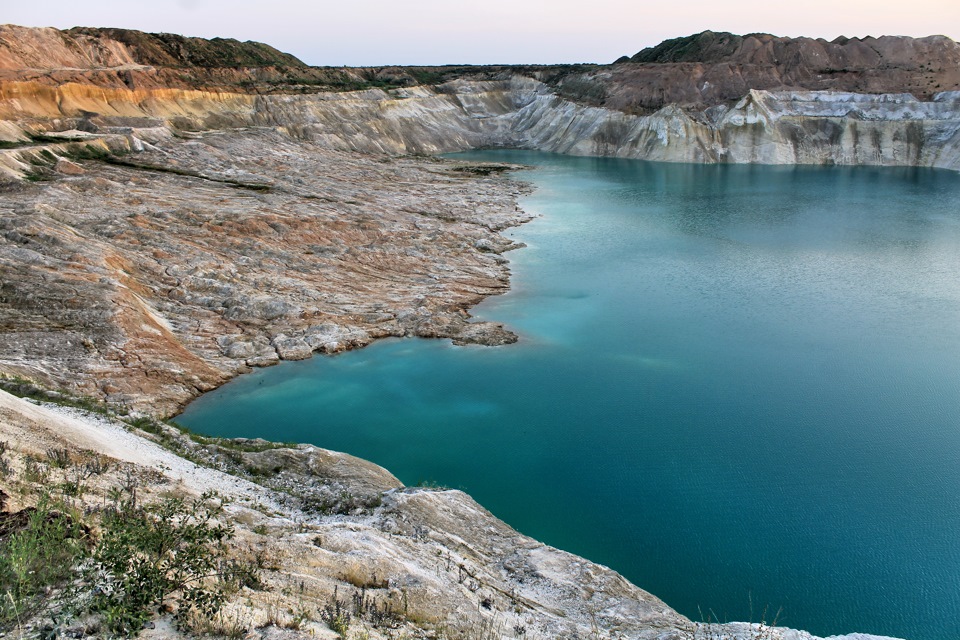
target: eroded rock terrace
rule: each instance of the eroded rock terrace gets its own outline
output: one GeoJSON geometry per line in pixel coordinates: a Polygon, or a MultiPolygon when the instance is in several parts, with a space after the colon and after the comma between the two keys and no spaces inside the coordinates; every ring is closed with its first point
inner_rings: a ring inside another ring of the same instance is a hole
{"type": "Polygon", "coordinates": [[[136,167],[84,160],[81,175],[57,175],[56,180],[7,191],[0,209],[0,277],[0,370],[45,380],[58,387],[163,414],[174,413],[182,403],[251,367],[359,346],[383,336],[452,337],[458,342],[507,343],[516,338],[497,324],[468,322],[468,307],[508,288],[507,262],[500,254],[514,245],[497,232],[530,218],[515,205],[523,184],[478,175],[448,161],[424,158],[389,158],[331,151],[266,130],[209,133],[192,140],[164,139],[133,158],[136,167]]]}

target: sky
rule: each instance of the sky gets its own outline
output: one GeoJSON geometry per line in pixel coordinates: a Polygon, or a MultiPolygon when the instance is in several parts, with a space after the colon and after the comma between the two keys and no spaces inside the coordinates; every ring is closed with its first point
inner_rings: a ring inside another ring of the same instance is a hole
{"type": "Polygon", "coordinates": [[[960,0],[806,0],[788,12],[778,0],[681,0],[646,2],[639,0],[371,0],[325,1],[287,0],[0,0],[0,22],[30,26],[109,26],[204,37],[228,37],[265,42],[312,65],[337,66],[528,63],[609,62],[665,40],[706,30],[816,37],[900,35],[919,36],[942,34],[960,40],[960,0]]]}

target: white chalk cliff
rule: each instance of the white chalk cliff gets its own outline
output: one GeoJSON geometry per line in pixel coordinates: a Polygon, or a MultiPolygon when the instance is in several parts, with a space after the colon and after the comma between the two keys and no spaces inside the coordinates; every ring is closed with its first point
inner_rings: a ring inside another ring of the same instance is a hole
{"type": "MultiPolygon", "coordinates": [[[[134,91],[67,85],[53,89],[8,84],[0,94],[0,140],[27,142],[25,130],[74,128],[95,113],[103,136],[125,136],[135,149],[137,138],[149,139],[165,129],[203,130],[244,127],[270,127],[334,150],[395,154],[432,154],[482,147],[512,147],[587,156],[608,156],[671,162],[915,166],[960,170],[960,92],[942,92],[925,103],[908,94],[878,95],[806,91],[751,91],[733,106],[719,105],[694,114],[672,104],[648,115],[636,115],[567,101],[536,80],[517,76],[501,82],[458,80],[438,87],[314,94],[257,96],[164,89],[134,91]]],[[[25,149],[6,149],[4,167],[16,168],[13,158],[25,149]]]]}

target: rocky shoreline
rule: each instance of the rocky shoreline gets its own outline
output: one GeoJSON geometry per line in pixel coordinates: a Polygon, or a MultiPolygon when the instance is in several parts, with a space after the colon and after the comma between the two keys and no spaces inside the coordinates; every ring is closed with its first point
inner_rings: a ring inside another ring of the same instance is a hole
{"type": "MultiPolygon", "coordinates": [[[[157,616],[137,638],[171,640],[203,636],[267,639],[390,640],[584,638],[646,640],[822,640],[805,632],[773,626],[772,620],[750,623],[692,622],[612,570],[520,535],[460,491],[404,486],[385,469],[351,456],[306,445],[286,446],[259,440],[202,439],[158,423],[133,427],[117,418],[39,400],[26,401],[0,390],[0,442],[7,442],[0,486],[0,519],[37,504],[36,476],[53,486],[95,461],[99,472],[86,480],[82,492],[63,496],[75,512],[97,513],[119,487],[135,486],[139,501],[148,503],[169,495],[194,497],[211,490],[230,501],[223,518],[236,532],[228,547],[231,559],[258,565],[258,581],[235,591],[216,618],[176,622],[169,614],[157,616]],[[331,625],[325,612],[335,605],[350,613],[346,626],[331,625]]],[[[80,618],[60,623],[60,632],[68,637],[110,637],[94,619],[80,618]]],[[[51,631],[51,617],[42,615],[23,623],[13,637],[31,637],[51,631]]],[[[876,636],[851,633],[833,640],[889,640],[876,636]]]]}
{"type": "Polygon", "coordinates": [[[332,151],[264,129],[208,133],[191,140],[154,139],[139,153],[111,163],[98,159],[57,162],[41,184],[9,188],[0,209],[0,224],[7,249],[2,258],[7,331],[0,334],[0,371],[142,411],[169,417],[196,396],[251,368],[362,346],[384,336],[447,337],[458,343],[506,344],[517,337],[496,323],[469,321],[469,307],[508,288],[509,269],[502,253],[517,246],[498,232],[531,218],[515,204],[526,185],[481,174],[507,167],[484,168],[479,174],[461,163],[425,158],[393,158],[332,151]]]}
{"type": "Polygon", "coordinates": [[[674,106],[646,116],[568,102],[534,79],[513,77],[498,81],[457,80],[444,87],[297,96],[249,96],[197,92],[108,90],[63,86],[51,94],[26,85],[0,99],[9,149],[0,150],[0,170],[7,178],[0,216],[4,285],[0,319],[0,371],[160,415],[173,415],[189,400],[249,368],[359,346],[383,336],[447,337],[462,343],[506,344],[516,338],[502,325],[469,322],[469,307],[509,286],[505,252],[515,246],[498,232],[529,218],[515,203],[526,187],[479,169],[429,158],[429,154],[487,146],[509,146],[584,155],[600,155],[668,161],[902,165],[960,168],[960,92],[938,94],[928,103],[908,96],[753,92],[735,104],[693,114],[674,106]]]}
{"type": "MultiPolygon", "coordinates": [[[[499,344],[513,339],[501,326],[468,322],[468,307],[507,288],[509,271],[501,252],[517,247],[499,232],[530,218],[515,202],[529,187],[498,175],[506,166],[338,152],[288,139],[274,131],[257,129],[145,142],[143,152],[113,160],[76,157],[68,166],[50,166],[50,179],[8,190],[12,210],[3,219],[6,240],[17,243],[4,268],[20,270],[8,281],[29,294],[18,301],[18,330],[1,334],[8,345],[4,371],[136,409],[170,414],[193,396],[255,366],[361,346],[385,335],[420,335],[499,344]]],[[[337,637],[322,617],[332,601],[358,594],[397,614],[385,619],[357,614],[353,638],[630,638],[655,640],[817,640],[810,634],[760,623],[694,623],[609,569],[521,536],[461,492],[405,487],[385,470],[351,456],[307,446],[197,438],[156,422],[145,432],[140,419],[123,422],[41,402],[39,407],[0,392],[0,440],[11,443],[12,472],[0,483],[11,511],[32,505],[36,496],[23,478],[53,450],[105,457],[110,469],[87,488],[84,501],[91,510],[132,474],[139,478],[143,500],[169,493],[194,496],[210,488],[235,501],[227,516],[237,533],[232,554],[271,558],[260,588],[243,588],[205,632],[228,636],[239,625],[250,638],[337,637]]],[[[182,638],[196,632],[161,616],[140,638],[182,638]]]]}

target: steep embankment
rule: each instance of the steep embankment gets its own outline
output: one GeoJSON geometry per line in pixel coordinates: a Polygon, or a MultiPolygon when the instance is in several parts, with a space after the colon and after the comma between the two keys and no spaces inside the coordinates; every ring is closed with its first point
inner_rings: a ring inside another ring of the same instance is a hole
{"type": "Polygon", "coordinates": [[[608,109],[578,105],[552,95],[541,95],[518,112],[511,140],[519,146],[569,154],[611,156],[670,162],[922,166],[960,170],[960,91],[937,94],[931,102],[922,102],[909,95],[871,95],[800,91],[780,92],[752,91],[732,106],[718,105],[703,112],[691,113],[672,105],[642,117],[608,109]]]}
{"type": "MultiPolygon", "coordinates": [[[[903,37],[813,39],[706,32],[665,42],[606,67],[477,67],[342,69],[311,67],[264,44],[110,29],[32,29],[7,25],[0,29],[0,120],[27,120],[40,129],[95,128],[107,121],[116,126],[147,126],[130,118],[158,118],[175,127],[201,129],[265,124],[342,149],[429,153],[485,145],[513,145],[567,152],[675,161],[732,162],[914,164],[954,168],[956,104],[960,89],[960,45],[942,35],[916,39],[903,37]],[[367,88],[380,90],[339,92],[367,88]]],[[[4,141],[18,138],[8,125],[0,133],[4,141]]]]}
{"type": "Polygon", "coordinates": [[[803,91],[751,91],[735,103],[693,112],[672,105],[646,116],[576,103],[557,96],[545,83],[517,76],[505,81],[454,81],[436,88],[421,87],[298,96],[284,95],[252,96],[248,94],[171,89],[140,90],[108,89],[79,84],[48,87],[31,83],[0,84],[0,138],[9,146],[2,164],[15,169],[15,159],[37,134],[49,135],[50,130],[77,130],[105,135],[141,135],[138,129],[169,129],[187,131],[266,126],[331,149],[396,154],[430,154],[486,146],[513,146],[582,155],[604,155],[662,161],[790,164],[907,165],[960,169],[960,92],[941,92],[925,103],[908,94],[875,95],[803,91]]]}

